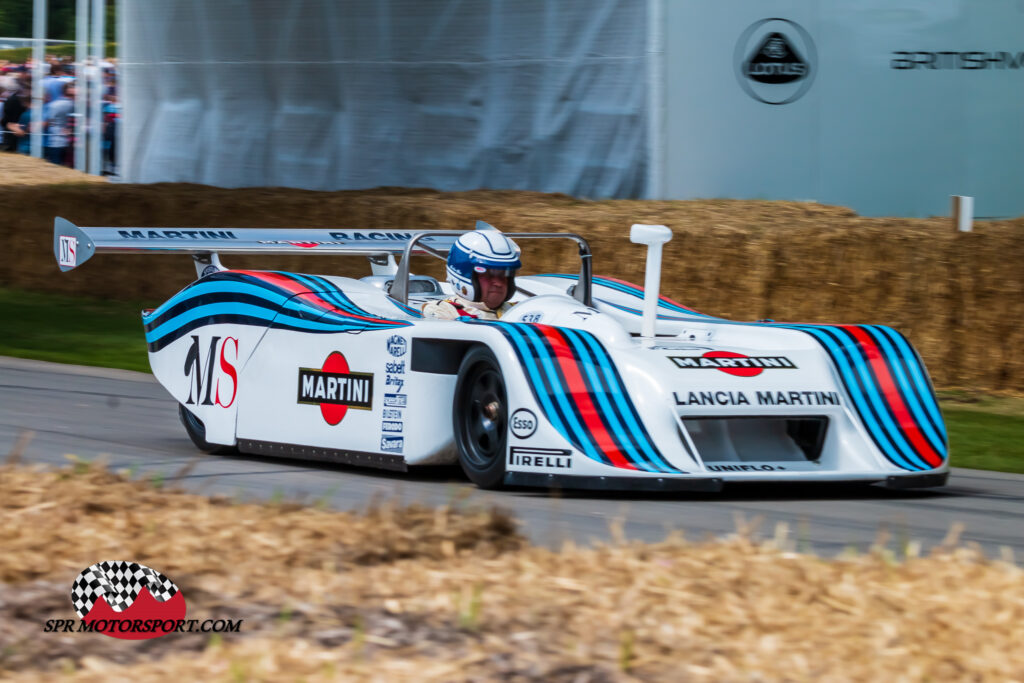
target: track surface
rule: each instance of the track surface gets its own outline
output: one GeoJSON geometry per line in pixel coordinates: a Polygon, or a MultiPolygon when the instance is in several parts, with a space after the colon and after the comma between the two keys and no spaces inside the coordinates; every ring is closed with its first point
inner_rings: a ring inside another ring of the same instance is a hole
{"type": "MultiPolygon", "coordinates": [[[[29,462],[66,464],[65,453],[88,459],[105,456],[113,469],[132,468],[140,475],[170,478],[191,462],[194,466],[179,482],[190,491],[227,494],[248,500],[281,496],[323,500],[340,509],[361,508],[375,496],[434,504],[448,502],[468,483],[455,466],[398,474],[253,456],[222,457],[198,454],[178,422],[175,401],[147,374],[0,358],[0,458],[11,450],[23,429],[35,432],[22,457],[29,462]]],[[[874,487],[736,486],[714,495],[605,495],[564,493],[556,497],[539,491],[475,492],[470,500],[495,503],[512,511],[522,523],[523,531],[536,543],[556,546],[569,539],[578,543],[611,537],[610,522],[621,520],[628,539],[661,540],[669,529],[682,531],[690,540],[734,532],[738,519],[758,523],[759,536],[773,535],[777,522],[785,522],[800,548],[830,556],[852,546],[864,551],[885,528],[894,549],[907,540],[918,540],[927,548],[942,541],[954,523],[963,523],[962,540],[979,542],[988,553],[997,553],[1001,545],[1024,552],[1024,476],[957,468],[945,489],[892,492],[874,487]]]]}

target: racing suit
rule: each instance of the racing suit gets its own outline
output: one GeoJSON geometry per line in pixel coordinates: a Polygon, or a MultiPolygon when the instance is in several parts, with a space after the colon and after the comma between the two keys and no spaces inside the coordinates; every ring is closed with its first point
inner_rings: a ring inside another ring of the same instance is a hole
{"type": "Polygon", "coordinates": [[[511,307],[511,303],[502,304],[496,311],[490,309],[481,302],[473,302],[458,296],[452,296],[442,300],[429,302],[422,306],[422,312],[425,317],[448,320],[452,320],[462,316],[486,320],[497,320],[511,307]]]}

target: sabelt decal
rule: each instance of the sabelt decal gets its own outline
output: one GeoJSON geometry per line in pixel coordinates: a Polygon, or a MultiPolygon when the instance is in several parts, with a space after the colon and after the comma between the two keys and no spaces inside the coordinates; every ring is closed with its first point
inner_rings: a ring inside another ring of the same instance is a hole
{"type": "Polygon", "coordinates": [[[745,377],[751,377],[759,375],[766,369],[797,369],[797,365],[788,358],[783,356],[747,356],[741,353],[726,351],[709,351],[700,356],[671,356],[667,357],[680,369],[715,369],[734,376],[745,377]]]}
{"type": "Polygon", "coordinates": [[[78,241],[76,237],[60,235],[59,240],[59,251],[58,262],[60,266],[65,266],[74,267],[77,263],[77,247],[78,241]]]}
{"type": "Polygon", "coordinates": [[[215,405],[225,408],[231,407],[237,395],[238,385],[238,374],[236,365],[239,357],[239,341],[235,337],[212,336],[208,345],[201,343],[199,335],[191,335],[192,342],[186,355],[183,371],[189,379],[189,394],[185,405],[215,405]],[[207,347],[205,361],[202,357],[203,346],[207,347]]]}
{"type": "Polygon", "coordinates": [[[564,449],[511,447],[509,453],[508,465],[518,467],[532,467],[546,469],[568,469],[572,467],[571,451],[564,449]]]}
{"type": "Polygon", "coordinates": [[[373,385],[374,373],[352,372],[345,357],[342,353],[335,351],[328,355],[321,369],[309,368],[298,368],[298,404],[319,405],[324,419],[330,425],[338,425],[345,416],[349,408],[368,410],[372,408],[373,385]]]}

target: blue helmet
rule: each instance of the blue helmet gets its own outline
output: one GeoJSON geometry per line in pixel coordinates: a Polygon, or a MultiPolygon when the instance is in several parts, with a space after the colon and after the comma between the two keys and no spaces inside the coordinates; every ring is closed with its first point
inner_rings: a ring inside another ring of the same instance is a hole
{"type": "Polygon", "coordinates": [[[515,274],[521,266],[519,247],[494,227],[482,221],[477,221],[477,230],[460,235],[449,251],[447,258],[447,279],[459,295],[472,301],[478,301],[480,294],[478,274],[497,271],[508,276],[509,280],[505,301],[515,293],[515,274]]]}

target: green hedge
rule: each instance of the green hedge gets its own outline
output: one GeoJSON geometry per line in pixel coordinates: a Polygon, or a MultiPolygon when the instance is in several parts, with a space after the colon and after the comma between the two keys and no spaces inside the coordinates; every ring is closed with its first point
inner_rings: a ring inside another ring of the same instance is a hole
{"type": "MultiPolygon", "coordinates": [[[[32,57],[32,47],[23,47],[4,50],[0,50],[0,60],[5,60],[15,63],[23,63],[32,57]]],[[[55,46],[47,46],[46,53],[61,57],[70,56],[74,58],[76,46],[73,44],[63,44],[55,46]]],[[[117,43],[113,42],[106,43],[105,54],[106,57],[117,57],[117,43]]]]}

